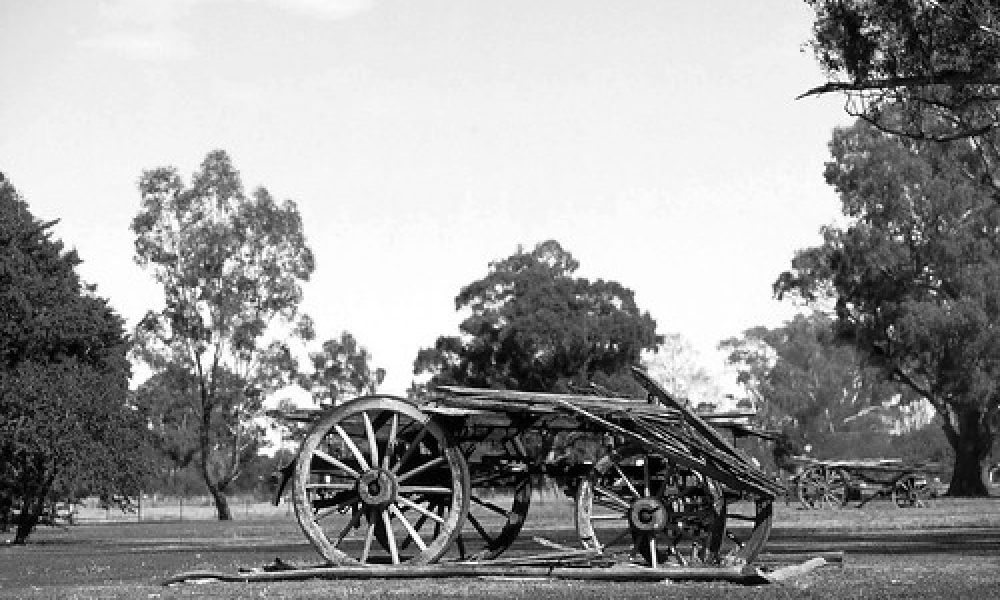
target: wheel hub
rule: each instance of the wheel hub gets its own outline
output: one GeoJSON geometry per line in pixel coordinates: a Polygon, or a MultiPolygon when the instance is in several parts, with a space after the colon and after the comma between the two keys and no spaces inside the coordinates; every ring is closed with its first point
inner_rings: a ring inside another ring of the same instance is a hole
{"type": "Polygon", "coordinates": [[[667,508],[659,499],[651,497],[645,497],[637,500],[632,504],[629,510],[629,519],[631,527],[635,530],[642,531],[658,531],[663,529],[668,520],[668,512],[667,508]]]}
{"type": "Polygon", "coordinates": [[[368,471],[361,475],[357,482],[357,492],[362,502],[369,507],[384,508],[396,500],[398,485],[396,478],[392,473],[384,469],[376,468],[368,471]]]}

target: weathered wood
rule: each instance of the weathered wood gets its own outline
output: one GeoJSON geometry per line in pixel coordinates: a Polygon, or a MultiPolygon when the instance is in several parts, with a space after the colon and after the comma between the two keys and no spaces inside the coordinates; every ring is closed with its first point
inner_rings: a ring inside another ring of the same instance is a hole
{"type": "Polygon", "coordinates": [[[598,568],[590,567],[563,567],[444,563],[435,565],[413,566],[406,569],[397,569],[374,567],[321,567],[290,570],[231,573],[212,571],[189,571],[168,578],[161,583],[166,586],[187,582],[219,581],[224,582],[258,582],[299,581],[313,579],[330,579],[373,580],[471,577],[488,578],[527,578],[621,582],[655,582],[666,581],[691,582],[724,581],[747,585],[759,585],[783,581],[825,564],[824,558],[816,558],[799,565],[795,565],[769,572],[751,566],[723,567],[685,567],[651,568],[629,565],[598,568]]]}

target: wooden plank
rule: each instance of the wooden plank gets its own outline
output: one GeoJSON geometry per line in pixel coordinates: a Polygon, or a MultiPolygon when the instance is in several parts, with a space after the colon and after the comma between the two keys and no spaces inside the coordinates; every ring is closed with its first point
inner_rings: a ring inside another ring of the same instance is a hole
{"type": "Polygon", "coordinates": [[[443,405],[495,408],[506,411],[524,410],[529,411],[541,411],[550,410],[561,402],[570,402],[591,410],[611,411],[631,410],[644,413],[676,414],[678,412],[670,407],[653,404],[640,399],[627,399],[612,397],[503,390],[449,386],[441,386],[435,389],[446,393],[435,398],[431,401],[443,405]]]}
{"type": "MultiPolygon", "coordinates": [[[[753,566],[681,567],[650,568],[631,565],[619,565],[604,567],[526,566],[482,563],[442,563],[435,565],[392,567],[338,566],[320,567],[273,571],[258,571],[238,573],[229,573],[213,571],[192,571],[169,577],[161,583],[165,586],[186,582],[220,581],[227,582],[257,582],[298,581],[314,579],[340,580],[344,579],[361,580],[472,577],[503,578],[534,578],[554,580],[580,580],[622,582],[688,581],[693,582],[725,581],[747,585],[757,585],[787,579],[783,577],[769,578],[767,573],[753,566]]],[[[808,562],[809,569],[815,568],[823,558],[808,562]]],[[[778,575],[793,575],[793,571],[786,571],[778,575]]]]}
{"type": "Polygon", "coordinates": [[[632,367],[633,373],[646,389],[681,412],[694,428],[721,449],[742,460],[742,456],[734,446],[718,434],[718,432],[691,410],[679,403],[646,373],[638,367],[632,367]]]}

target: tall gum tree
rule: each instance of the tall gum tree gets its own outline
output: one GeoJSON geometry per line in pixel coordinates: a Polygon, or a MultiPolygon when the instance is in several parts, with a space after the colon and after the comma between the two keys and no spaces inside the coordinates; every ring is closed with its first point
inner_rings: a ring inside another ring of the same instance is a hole
{"type": "Polygon", "coordinates": [[[431,373],[431,384],[457,384],[529,391],[566,391],[573,386],[584,386],[597,379],[596,383],[629,390],[633,382],[627,367],[640,363],[642,350],[652,350],[664,340],[656,331],[656,324],[648,312],[641,311],[635,301],[633,291],[617,282],[575,277],[579,262],[554,239],[539,244],[530,252],[519,251],[505,259],[491,262],[487,276],[465,286],[455,299],[456,309],[469,311],[460,326],[461,336],[440,336],[433,347],[420,350],[414,364],[414,374],[431,373]]]}
{"type": "Polygon", "coordinates": [[[164,292],[164,308],[149,311],[136,329],[136,354],[159,373],[169,368],[186,370],[195,380],[194,393],[176,395],[177,402],[190,402],[197,416],[198,466],[221,520],[232,518],[225,492],[238,475],[248,447],[260,443],[261,430],[252,423],[261,410],[262,394],[291,382],[295,362],[287,345],[269,338],[272,327],[285,326],[291,333],[311,328],[295,326],[302,289],[314,269],[314,256],[306,243],[301,216],[293,201],[277,202],[263,186],[246,196],[239,174],[224,151],[209,152],[187,187],[173,167],[145,170],[140,179],[141,208],[132,223],[136,263],[150,271],[164,292]]]}
{"type": "Polygon", "coordinates": [[[992,196],[992,185],[974,174],[983,168],[973,141],[962,139],[948,143],[921,142],[907,137],[888,135],[863,122],[835,131],[831,144],[832,159],[826,166],[826,180],[840,193],[847,224],[823,228],[823,245],[798,251],[789,270],[774,283],[777,295],[795,294],[811,301],[835,299],[836,330],[840,338],[851,342],[891,378],[906,385],[933,405],[956,456],[949,494],[959,496],[982,496],[988,492],[983,480],[984,462],[992,449],[1000,415],[1000,207],[992,196]]]}

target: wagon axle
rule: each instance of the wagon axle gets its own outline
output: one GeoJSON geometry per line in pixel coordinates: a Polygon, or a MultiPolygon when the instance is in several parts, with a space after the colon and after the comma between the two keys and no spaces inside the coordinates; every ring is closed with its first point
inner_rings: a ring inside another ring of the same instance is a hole
{"type": "Polygon", "coordinates": [[[397,500],[397,494],[399,486],[397,479],[390,471],[380,468],[376,468],[365,472],[357,481],[357,492],[361,500],[368,508],[380,510],[385,508],[397,500]]]}

